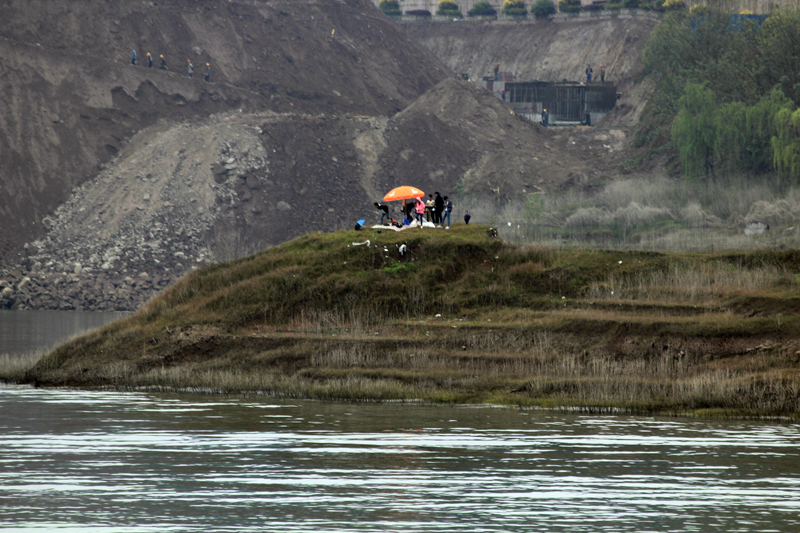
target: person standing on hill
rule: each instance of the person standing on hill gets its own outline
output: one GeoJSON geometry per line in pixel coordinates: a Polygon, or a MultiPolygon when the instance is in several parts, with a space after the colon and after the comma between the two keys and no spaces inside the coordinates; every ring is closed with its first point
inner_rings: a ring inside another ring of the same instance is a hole
{"type": "Polygon", "coordinates": [[[605,79],[605,69],[604,65],[601,64],[600,67],[600,75],[601,83],[603,83],[604,85],[605,79]]]}
{"type": "Polygon", "coordinates": [[[207,63],[206,65],[206,69],[204,79],[206,82],[210,82],[210,75],[211,71],[210,67],[210,63],[207,63]]]}
{"type": "Polygon", "coordinates": [[[153,60],[152,55],[148,52],[147,54],[148,68],[152,68],[153,64],[153,60]]]}
{"type": "Polygon", "coordinates": [[[164,54],[160,55],[161,64],[160,67],[161,70],[168,70],[167,63],[163,55],[164,54]]]}
{"type": "Polygon", "coordinates": [[[445,219],[447,220],[445,229],[449,229],[451,221],[451,215],[453,208],[453,203],[448,196],[444,196],[444,215],[440,224],[439,227],[442,227],[445,223],[445,219]]]}
{"type": "Polygon", "coordinates": [[[426,216],[426,220],[429,222],[433,222],[433,214],[434,204],[433,195],[429,193],[426,203],[426,210],[425,208],[426,216]]]}
{"type": "Polygon", "coordinates": [[[438,191],[434,193],[435,198],[434,203],[434,224],[438,224],[441,228],[441,221],[442,213],[444,209],[444,202],[438,191]]]}
{"type": "Polygon", "coordinates": [[[416,199],[415,207],[416,209],[416,219],[419,224],[420,228],[423,226],[423,221],[425,209],[425,204],[421,197],[416,199]]]}
{"type": "Polygon", "coordinates": [[[499,71],[501,63],[498,62],[495,66],[494,69],[494,81],[498,81],[499,79],[499,71]]]}
{"type": "Polygon", "coordinates": [[[133,49],[131,53],[131,64],[135,66],[136,64],[137,57],[137,53],[135,49],[133,49]]]}
{"type": "Polygon", "coordinates": [[[192,65],[191,60],[187,60],[188,66],[188,76],[189,78],[193,78],[193,74],[194,70],[193,63],[192,65]]]}
{"type": "Polygon", "coordinates": [[[593,70],[590,65],[588,65],[585,71],[586,75],[586,79],[587,83],[591,83],[592,79],[593,70]]]}

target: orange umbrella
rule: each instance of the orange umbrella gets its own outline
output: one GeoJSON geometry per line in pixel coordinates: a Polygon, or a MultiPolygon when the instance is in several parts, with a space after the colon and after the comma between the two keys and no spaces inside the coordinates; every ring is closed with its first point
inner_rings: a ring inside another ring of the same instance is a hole
{"type": "Polygon", "coordinates": [[[424,192],[417,188],[409,186],[402,186],[393,189],[385,195],[383,201],[391,201],[419,198],[425,196],[424,192]]]}

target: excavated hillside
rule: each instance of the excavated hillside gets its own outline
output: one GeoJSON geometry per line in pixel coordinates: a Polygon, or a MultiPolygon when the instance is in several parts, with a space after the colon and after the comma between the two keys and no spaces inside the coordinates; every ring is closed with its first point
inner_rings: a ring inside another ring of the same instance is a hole
{"type": "Polygon", "coordinates": [[[393,118],[346,115],[333,116],[266,112],[216,114],[203,121],[172,126],[156,125],[137,134],[96,178],[80,186],[54,214],[44,219],[48,234],[27,246],[26,256],[16,269],[6,272],[4,305],[19,308],[97,309],[133,310],[190,268],[220,260],[228,260],[312,231],[326,231],[350,228],[358,218],[377,219],[372,203],[392,187],[409,180],[426,191],[459,192],[489,202],[503,202],[535,190],[551,190],[594,183],[612,170],[623,142],[605,130],[548,129],[512,114],[507,106],[488,92],[466,81],[446,79],[393,118]]]}
{"type": "MultiPolygon", "coordinates": [[[[170,2],[154,5],[178,27],[192,27],[191,48],[182,48],[198,64],[225,55],[231,64],[212,70],[212,83],[180,73],[129,65],[126,44],[136,33],[143,42],[155,42],[154,18],[137,25],[129,22],[153,13],[124,4],[126,12],[110,19],[109,35],[130,34],[117,43],[112,62],[93,55],[94,67],[57,70],[54,63],[71,61],[69,50],[77,45],[79,30],[43,38],[43,47],[19,41],[36,35],[32,24],[14,29],[16,41],[2,41],[16,53],[27,50],[33,63],[49,56],[64,88],[57,115],[48,115],[47,99],[16,91],[13,98],[25,104],[32,118],[53,131],[39,139],[26,121],[0,123],[0,138],[30,159],[15,155],[20,172],[1,171],[5,189],[2,216],[29,212],[28,226],[18,220],[14,235],[27,244],[19,256],[6,257],[0,283],[0,307],[39,309],[133,310],[193,267],[233,258],[311,232],[352,228],[356,218],[378,219],[371,204],[396,185],[413,184],[424,190],[498,204],[531,192],[593,186],[612,177],[624,153],[633,106],[595,128],[546,128],[514,115],[510,107],[474,83],[461,81],[424,47],[416,46],[401,27],[388,20],[367,1],[264,1],[250,2],[194,2],[185,7],[170,2]],[[229,50],[213,39],[229,39],[236,45],[229,50]],[[89,108],[80,87],[94,95],[89,108]],[[277,26],[270,17],[285,17],[285,26],[277,26]],[[60,204],[57,210],[45,209],[47,201],[60,204]],[[67,150],[86,144],[83,153],[67,150]],[[25,171],[37,179],[20,179],[25,171]],[[30,231],[34,221],[42,230],[30,231]]],[[[74,2],[62,15],[80,28],[91,5],[112,17],[106,2],[74,2]]],[[[641,65],[637,59],[620,60],[618,70],[632,81],[641,65]]],[[[460,31],[461,26],[440,24],[429,32],[460,31]]],[[[16,55],[16,74],[33,71],[16,55]]],[[[479,35],[517,26],[500,25],[490,31],[473,24],[479,35]]],[[[652,28],[651,20],[641,19],[642,36],[652,28]]],[[[641,54],[638,40],[630,46],[631,54],[641,54]]],[[[571,32],[553,34],[555,39],[572,38],[571,32]]],[[[53,79],[42,87],[53,93],[53,79]]]]}
{"type": "Polygon", "coordinates": [[[602,120],[598,127],[628,130],[634,127],[652,89],[652,85],[637,79],[642,70],[642,54],[648,38],[658,22],[657,14],[631,17],[599,17],[576,19],[555,19],[521,22],[494,22],[486,23],[464,22],[428,24],[420,23],[406,23],[405,28],[414,41],[428,48],[456,73],[468,74],[473,81],[491,74],[496,63],[501,63],[500,70],[512,73],[516,81],[583,81],[587,65],[591,65],[597,77],[600,63],[606,67],[606,81],[616,85],[621,96],[616,109],[602,120]]]}
{"type": "Polygon", "coordinates": [[[0,166],[0,262],[7,263],[21,245],[43,234],[42,220],[66,199],[72,188],[96,176],[102,164],[116,157],[132,136],[159,121],[193,122],[213,114],[231,110],[319,113],[350,113],[384,116],[398,111],[450,74],[442,64],[408,39],[403,30],[381,14],[369,0],[192,0],[161,0],[157,2],[126,2],[99,0],[3,0],[0,4],[0,166]],[[187,78],[187,60],[191,60],[196,70],[193,80],[187,78]],[[203,81],[206,62],[212,67],[211,84],[203,81]],[[160,71],[158,56],[163,54],[171,71],[160,71]],[[132,48],[138,51],[139,66],[134,67],[129,60],[132,48]],[[145,67],[148,51],[157,59],[152,70],[145,67]]]}

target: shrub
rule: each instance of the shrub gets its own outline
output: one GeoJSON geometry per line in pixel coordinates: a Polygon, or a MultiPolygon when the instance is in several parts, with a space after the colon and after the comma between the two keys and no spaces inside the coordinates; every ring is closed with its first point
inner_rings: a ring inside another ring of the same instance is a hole
{"type": "Polygon", "coordinates": [[[604,4],[596,4],[592,3],[594,4],[590,4],[583,6],[582,5],[582,10],[585,11],[599,11],[604,9],[604,4]]]}
{"type": "Polygon", "coordinates": [[[454,0],[441,0],[438,4],[436,14],[440,16],[455,17],[461,18],[462,14],[456,1],[454,0]]]}
{"type": "Polygon", "coordinates": [[[399,4],[398,0],[381,0],[379,4],[380,10],[385,14],[389,16],[398,16],[402,15],[399,4]]]}
{"type": "Polygon", "coordinates": [[[739,12],[739,15],[754,15],[754,12],[746,9],[739,12]]]}
{"type": "Polygon", "coordinates": [[[524,0],[504,0],[502,8],[502,13],[506,15],[519,16],[524,16],[527,14],[527,10],[524,4],[524,0]]]}
{"type": "Polygon", "coordinates": [[[425,17],[430,17],[432,16],[430,12],[430,11],[422,9],[418,10],[408,10],[405,14],[410,16],[425,17]]]}
{"type": "Polygon", "coordinates": [[[666,0],[663,5],[666,10],[671,11],[686,10],[686,4],[684,0],[666,0]]]}
{"type": "Polygon", "coordinates": [[[559,0],[558,5],[559,11],[563,13],[576,13],[581,11],[581,5],[580,0],[559,0]]]}
{"type": "Polygon", "coordinates": [[[545,18],[552,15],[556,14],[556,8],[552,0],[537,0],[531,7],[531,13],[537,18],[545,18]]]}
{"type": "Polygon", "coordinates": [[[624,8],[629,9],[636,9],[640,7],[640,1],[638,0],[623,0],[622,5],[624,8]]]}
{"type": "Polygon", "coordinates": [[[475,3],[468,13],[469,16],[496,16],[497,14],[496,10],[492,7],[490,3],[486,1],[481,1],[475,3]]]}
{"type": "Polygon", "coordinates": [[[707,16],[710,14],[710,8],[705,4],[694,4],[689,10],[690,15],[696,18],[707,16]]]}

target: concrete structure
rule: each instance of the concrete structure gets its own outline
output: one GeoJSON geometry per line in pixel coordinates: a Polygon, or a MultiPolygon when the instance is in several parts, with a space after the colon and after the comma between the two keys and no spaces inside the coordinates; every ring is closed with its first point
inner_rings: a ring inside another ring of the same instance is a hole
{"type": "Polygon", "coordinates": [[[511,72],[499,72],[497,81],[491,77],[483,78],[482,85],[511,106],[516,113],[536,122],[541,122],[544,108],[549,112],[549,125],[593,125],[615,107],[617,98],[616,86],[609,83],[587,83],[566,81],[558,82],[532,81],[528,82],[515,82],[511,72]]]}

